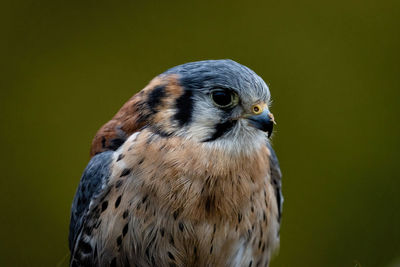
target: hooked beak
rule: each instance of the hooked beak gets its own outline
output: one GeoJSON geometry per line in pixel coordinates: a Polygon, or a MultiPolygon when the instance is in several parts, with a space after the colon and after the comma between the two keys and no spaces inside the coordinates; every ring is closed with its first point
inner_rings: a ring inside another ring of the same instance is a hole
{"type": "Polygon", "coordinates": [[[277,123],[275,123],[273,115],[268,110],[264,110],[261,114],[249,116],[247,118],[251,126],[252,126],[263,131],[268,133],[268,139],[271,135],[273,130],[273,125],[277,123]]]}

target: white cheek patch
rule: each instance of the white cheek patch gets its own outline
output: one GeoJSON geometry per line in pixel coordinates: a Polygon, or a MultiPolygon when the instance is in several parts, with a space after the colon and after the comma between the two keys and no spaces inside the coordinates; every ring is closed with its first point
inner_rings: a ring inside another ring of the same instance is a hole
{"type": "Polygon", "coordinates": [[[221,120],[221,114],[218,114],[219,110],[211,103],[204,98],[196,98],[193,102],[194,104],[191,122],[178,131],[177,135],[185,138],[194,140],[200,142],[202,142],[210,137],[215,131],[215,127],[221,120]]]}
{"type": "Polygon", "coordinates": [[[252,127],[247,125],[247,123],[241,120],[238,120],[237,125],[234,126],[231,131],[227,132],[226,134],[211,142],[203,143],[211,148],[213,148],[224,151],[231,155],[249,155],[258,150],[263,146],[265,146],[268,139],[265,133],[252,127]]]}
{"type": "MultiPolygon", "coordinates": [[[[216,130],[217,125],[221,124],[224,117],[226,116],[225,111],[221,110],[215,106],[208,97],[196,97],[193,101],[193,105],[192,118],[189,124],[179,129],[176,133],[177,135],[186,139],[190,139],[216,149],[225,151],[233,155],[248,154],[253,152],[266,144],[267,140],[267,135],[263,132],[249,125],[246,119],[238,119],[235,124],[219,137],[208,142],[203,141],[208,140],[216,133],[216,130]]],[[[234,117],[239,117],[243,110],[236,108],[235,113],[230,115],[234,117]]]]}

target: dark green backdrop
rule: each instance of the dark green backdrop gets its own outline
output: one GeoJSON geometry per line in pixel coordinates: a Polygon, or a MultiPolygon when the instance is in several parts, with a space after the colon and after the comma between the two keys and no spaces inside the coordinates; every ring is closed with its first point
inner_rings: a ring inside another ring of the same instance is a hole
{"type": "Polygon", "coordinates": [[[14,1],[1,4],[0,13],[1,40],[0,99],[1,176],[0,185],[0,266],[66,266],[68,259],[67,237],[70,204],[82,171],[87,163],[90,142],[97,129],[112,116],[129,97],[145,86],[152,77],[177,64],[204,59],[231,58],[254,69],[270,86],[274,102],[272,109],[278,122],[273,142],[281,162],[284,178],[285,199],[280,252],[271,266],[387,266],[396,262],[400,256],[399,104],[400,2],[378,0],[300,1],[294,0],[272,1],[152,1],[14,1]]]}

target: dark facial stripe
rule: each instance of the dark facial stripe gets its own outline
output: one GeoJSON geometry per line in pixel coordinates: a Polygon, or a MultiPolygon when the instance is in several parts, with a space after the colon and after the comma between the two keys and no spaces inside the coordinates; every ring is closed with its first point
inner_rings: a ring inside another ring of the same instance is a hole
{"type": "Polygon", "coordinates": [[[176,104],[177,112],[174,117],[175,120],[177,120],[180,126],[183,126],[191,121],[192,117],[193,109],[193,100],[192,98],[193,94],[192,90],[188,90],[186,89],[182,95],[176,100],[176,104]]]}
{"type": "Polygon", "coordinates": [[[164,98],[166,95],[165,89],[165,85],[160,85],[158,86],[157,86],[150,92],[148,96],[147,103],[152,113],[156,113],[156,109],[158,105],[160,105],[162,98],[164,98]]]}
{"type": "Polygon", "coordinates": [[[236,123],[236,121],[228,120],[228,121],[216,125],[214,134],[208,139],[207,139],[203,142],[206,142],[213,141],[222,136],[232,128],[236,123]]]}

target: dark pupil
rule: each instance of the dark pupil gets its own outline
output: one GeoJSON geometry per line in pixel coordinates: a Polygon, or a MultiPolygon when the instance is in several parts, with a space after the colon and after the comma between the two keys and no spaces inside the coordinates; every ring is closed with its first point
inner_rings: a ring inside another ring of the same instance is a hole
{"type": "Polygon", "coordinates": [[[215,103],[221,106],[229,106],[227,105],[231,104],[232,99],[231,98],[231,94],[229,92],[225,92],[222,91],[218,92],[213,92],[213,94],[212,96],[215,103]]]}

